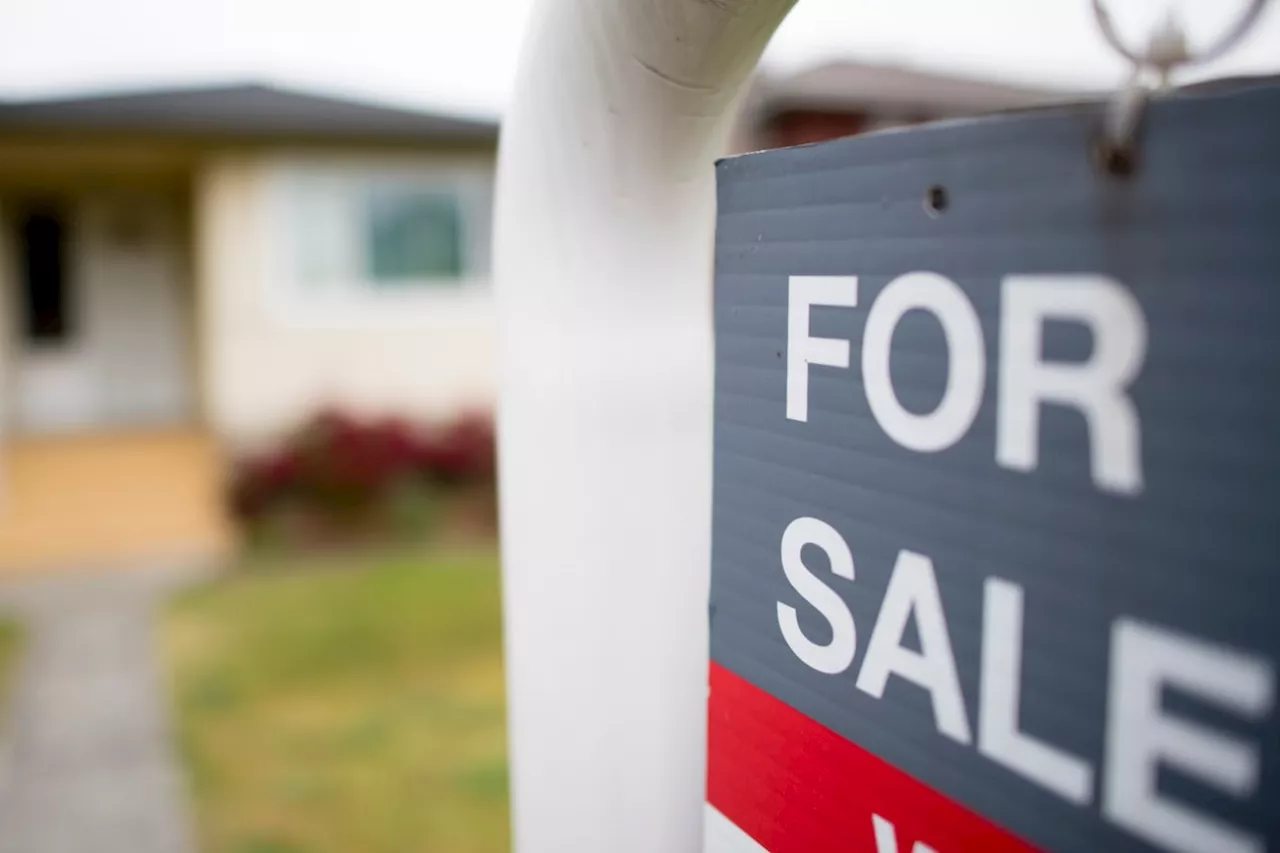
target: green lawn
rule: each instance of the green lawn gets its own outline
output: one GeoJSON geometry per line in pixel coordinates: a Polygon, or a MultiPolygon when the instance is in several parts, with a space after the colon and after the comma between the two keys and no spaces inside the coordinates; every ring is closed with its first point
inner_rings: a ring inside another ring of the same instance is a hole
{"type": "Polygon", "coordinates": [[[0,723],[3,723],[3,714],[9,692],[21,645],[21,632],[16,624],[6,621],[0,621],[0,723]]]}
{"type": "Polygon", "coordinates": [[[181,744],[187,762],[203,853],[501,853],[509,848],[499,577],[494,552],[449,555],[347,558],[348,565],[309,572],[252,570],[186,595],[172,606],[163,630],[181,744]]]}

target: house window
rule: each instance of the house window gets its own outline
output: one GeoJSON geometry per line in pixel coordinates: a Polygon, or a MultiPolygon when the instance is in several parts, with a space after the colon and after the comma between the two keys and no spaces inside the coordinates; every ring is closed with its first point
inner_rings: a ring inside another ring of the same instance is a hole
{"type": "Polygon", "coordinates": [[[295,172],[288,185],[286,206],[280,208],[292,278],[309,294],[326,294],[338,298],[376,291],[391,291],[462,284],[481,275],[487,229],[484,185],[468,176],[332,169],[318,169],[295,172]]]}
{"type": "Polygon", "coordinates": [[[17,223],[17,240],[21,293],[20,305],[23,339],[31,345],[57,345],[67,341],[71,333],[71,322],[66,263],[66,221],[59,209],[53,206],[32,207],[20,214],[17,223]]]}
{"type": "Polygon", "coordinates": [[[461,215],[457,198],[449,193],[399,188],[374,188],[366,201],[364,254],[368,279],[377,284],[395,284],[433,279],[458,279],[464,272],[464,251],[461,215]]]}

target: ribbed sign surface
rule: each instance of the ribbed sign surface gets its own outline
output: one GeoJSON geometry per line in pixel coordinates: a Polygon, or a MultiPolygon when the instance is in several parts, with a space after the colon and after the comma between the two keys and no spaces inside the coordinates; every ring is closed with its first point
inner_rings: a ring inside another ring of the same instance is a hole
{"type": "Polygon", "coordinates": [[[1276,689],[1280,626],[1280,86],[1266,81],[1158,101],[1144,115],[1137,172],[1123,179],[1102,172],[1091,155],[1103,110],[1073,108],[955,123],[733,158],[719,164],[716,260],[716,390],[707,853],[1280,853],[1280,741],[1276,689]]]}

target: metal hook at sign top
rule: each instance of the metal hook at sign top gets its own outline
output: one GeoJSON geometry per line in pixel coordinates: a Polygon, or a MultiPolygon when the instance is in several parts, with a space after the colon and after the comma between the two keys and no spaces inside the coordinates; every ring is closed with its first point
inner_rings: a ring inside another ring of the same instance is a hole
{"type": "MultiPolygon", "coordinates": [[[[1138,67],[1171,68],[1176,64],[1203,63],[1215,61],[1235,46],[1248,32],[1256,22],[1267,4],[1268,0],[1250,0],[1249,5],[1237,22],[1214,43],[1198,53],[1189,51],[1183,40],[1181,56],[1166,55],[1156,43],[1163,40],[1159,30],[1145,53],[1136,53],[1124,44],[1102,0],[1091,0],[1094,14],[1099,27],[1108,44],[1122,56],[1138,67]]],[[[1162,29],[1176,28],[1176,22],[1167,18],[1162,29]]]]}
{"type": "Polygon", "coordinates": [[[1128,47],[1120,36],[1103,0],[1090,0],[1099,30],[1110,47],[1132,64],[1130,81],[1116,94],[1107,118],[1106,137],[1102,152],[1105,168],[1115,174],[1127,174],[1133,166],[1132,148],[1143,108],[1151,91],[1167,91],[1172,70],[1180,66],[1211,62],[1224,55],[1238,44],[1256,23],[1269,0],[1251,0],[1235,24],[1210,45],[1199,51],[1192,50],[1176,17],[1171,11],[1150,35],[1145,50],[1138,52],[1128,47]],[[1152,73],[1156,77],[1154,87],[1147,79],[1152,73]]]}

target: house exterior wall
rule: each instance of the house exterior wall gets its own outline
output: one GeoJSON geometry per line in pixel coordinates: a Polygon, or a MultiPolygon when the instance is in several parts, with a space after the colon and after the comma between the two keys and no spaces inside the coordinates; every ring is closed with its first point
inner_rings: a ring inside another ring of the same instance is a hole
{"type": "Polygon", "coordinates": [[[225,152],[210,157],[197,173],[194,194],[197,275],[201,300],[200,367],[205,419],[220,437],[233,446],[252,445],[278,435],[323,406],[332,405],[360,413],[440,418],[471,408],[492,406],[495,396],[494,329],[487,259],[493,151],[482,150],[407,155],[393,152],[225,152]],[[467,203],[473,271],[462,280],[377,289],[353,281],[320,288],[303,279],[291,235],[308,206],[292,190],[307,181],[349,181],[371,175],[387,180],[437,180],[457,190],[467,203]]]}

